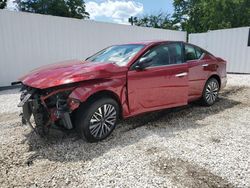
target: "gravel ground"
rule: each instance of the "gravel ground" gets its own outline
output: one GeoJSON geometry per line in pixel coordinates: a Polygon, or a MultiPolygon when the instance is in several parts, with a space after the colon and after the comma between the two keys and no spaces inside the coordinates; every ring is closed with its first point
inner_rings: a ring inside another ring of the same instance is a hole
{"type": "Polygon", "coordinates": [[[40,138],[32,132],[28,126],[21,126],[20,120],[18,116],[19,110],[16,106],[19,98],[18,90],[0,91],[0,124],[1,128],[0,137],[0,187],[120,187],[250,187],[250,99],[250,75],[228,75],[228,87],[222,91],[219,101],[213,107],[201,107],[195,103],[184,107],[152,113],[121,122],[111,136],[102,142],[89,144],[79,139],[74,133],[64,134],[59,132],[50,136],[47,140],[40,138]]]}

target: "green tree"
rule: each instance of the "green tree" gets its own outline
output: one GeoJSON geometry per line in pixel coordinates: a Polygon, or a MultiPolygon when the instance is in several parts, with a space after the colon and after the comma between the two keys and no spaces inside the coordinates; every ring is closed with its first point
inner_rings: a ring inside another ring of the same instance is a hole
{"type": "Polygon", "coordinates": [[[0,0],[0,9],[4,9],[7,5],[7,0],[0,0]]]}
{"type": "Polygon", "coordinates": [[[89,18],[89,14],[85,9],[85,2],[82,0],[19,0],[18,2],[17,0],[18,8],[20,11],[36,13],[51,15],[66,17],[69,17],[81,19],[89,18]]]}
{"type": "MultiPolygon", "coordinates": [[[[155,28],[170,29],[175,29],[172,22],[171,17],[169,14],[163,13],[159,12],[161,13],[156,14],[146,15],[143,16],[138,18],[136,17],[132,18],[133,19],[132,22],[133,23],[138,26],[151,27],[155,28]]],[[[130,23],[131,23],[131,17],[130,19],[130,23]]]]}
{"type": "Polygon", "coordinates": [[[175,10],[173,16],[174,24],[179,24],[180,29],[188,31],[189,33],[204,32],[211,30],[219,29],[236,27],[249,26],[250,24],[250,0],[174,0],[174,6],[175,10]]]}

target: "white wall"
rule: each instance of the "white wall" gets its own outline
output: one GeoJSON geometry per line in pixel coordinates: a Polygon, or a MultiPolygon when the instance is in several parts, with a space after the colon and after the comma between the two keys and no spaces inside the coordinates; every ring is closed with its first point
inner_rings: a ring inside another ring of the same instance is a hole
{"type": "Polygon", "coordinates": [[[197,45],[202,47],[210,52],[216,56],[218,56],[228,61],[227,70],[228,72],[241,73],[250,73],[250,46],[247,46],[248,42],[248,38],[249,32],[250,27],[244,27],[240,28],[226,29],[220,30],[210,31],[206,33],[190,34],[189,37],[189,42],[197,45]]]}
{"type": "Polygon", "coordinates": [[[0,86],[8,86],[11,82],[16,80],[18,77],[39,66],[52,63],[59,61],[71,59],[84,59],[94,53],[110,45],[115,44],[145,40],[155,40],[157,39],[186,41],[186,32],[175,31],[140,27],[98,22],[52,16],[48,16],[36,14],[13,12],[4,10],[0,10],[0,86]]]}

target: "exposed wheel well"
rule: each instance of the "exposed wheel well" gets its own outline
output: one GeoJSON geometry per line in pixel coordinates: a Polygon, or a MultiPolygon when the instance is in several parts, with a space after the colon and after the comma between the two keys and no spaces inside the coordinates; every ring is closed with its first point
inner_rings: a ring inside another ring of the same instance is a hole
{"type": "Polygon", "coordinates": [[[113,92],[112,91],[104,90],[102,91],[100,91],[93,94],[84,102],[89,103],[90,103],[97,99],[98,98],[103,98],[108,97],[106,98],[111,98],[116,101],[119,106],[120,114],[120,118],[122,118],[122,105],[121,105],[119,97],[113,92]]]}
{"type": "Polygon", "coordinates": [[[219,87],[221,87],[221,80],[219,76],[217,75],[214,75],[210,76],[208,80],[211,78],[215,78],[218,82],[219,83],[219,87]]]}

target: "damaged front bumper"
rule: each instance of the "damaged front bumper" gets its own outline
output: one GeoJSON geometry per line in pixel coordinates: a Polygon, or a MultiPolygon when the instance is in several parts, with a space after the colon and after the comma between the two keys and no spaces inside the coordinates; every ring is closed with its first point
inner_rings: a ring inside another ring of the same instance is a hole
{"type": "Polygon", "coordinates": [[[29,125],[35,132],[39,134],[43,133],[44,134],[48,132],[47,130],[53,125],[55,125],[60,128],[71,130],[73,126],[71,119],[71,114],[75,109],[79,107],[80,101],[73,99],[68,98],[68,94],[72,91],[73,88],[70,88],[55,90],[51,92],[45,92],[34,88],[28,89],[23,89],[21,96],[21,100],[17,107],[22,107],[23,111],[21,115],[23,124],[29,125]],[[31,117],[33,114],[35,125],[33,126],[31,122],[31,117]]]}

